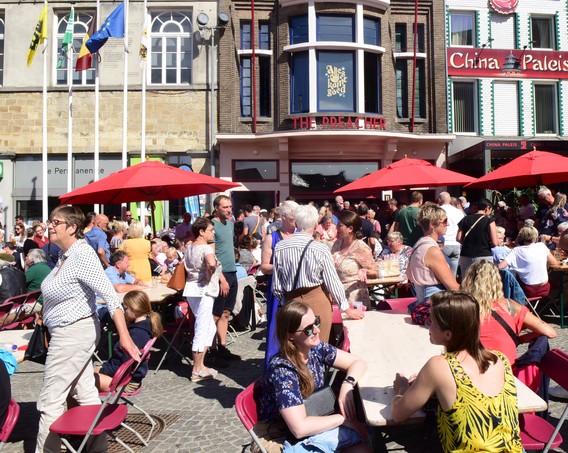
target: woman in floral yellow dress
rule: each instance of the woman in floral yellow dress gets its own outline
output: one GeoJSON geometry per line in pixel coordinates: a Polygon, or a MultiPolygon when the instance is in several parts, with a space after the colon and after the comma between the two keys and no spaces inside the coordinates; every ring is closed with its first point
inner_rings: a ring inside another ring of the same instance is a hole
{"type": "Polygon", "coordinates": [[[369,306],[370,302],[369,294],[366,282],[368,278],[376,278],[378,273],[372,254],[371,250],[368,245],[361,240],[362,235],[361,228],[361,219],[356,213],[344,210],[338,216],[338,226],[337,224],[338,237],[331,250],[338,275],[344,286],[347,298],[350,303],[357,301],[362,301],[364,305],[369,306]]]}

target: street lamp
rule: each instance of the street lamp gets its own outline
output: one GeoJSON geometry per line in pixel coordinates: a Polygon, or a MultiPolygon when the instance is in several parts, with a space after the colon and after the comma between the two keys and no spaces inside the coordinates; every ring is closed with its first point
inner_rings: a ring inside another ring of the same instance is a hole
{"type": "Polygon", "coordinates": [[[215,63],[216,55],[214,54],[215,46],[215,34],[216,30],[221,30],[226,27],[230,20],[229,15],[223,12],[219,12],[217,16],[217,26],[208,26],[209,17],[206,13],[202,12],[197,15],[197,22],[203,42],[207,42],[207,33],[209,33],[210,45],[210,69],[211,73],[210,80],[210,102],[211,106],[210,111],[210,129],[209,133],[210,157],[210,170],[211,176],[216,176],[215,171],[215,154],[214,150],[215,130],[215,121],[214,117],[215,107],[214,91],[215,83],[215,63]]]}

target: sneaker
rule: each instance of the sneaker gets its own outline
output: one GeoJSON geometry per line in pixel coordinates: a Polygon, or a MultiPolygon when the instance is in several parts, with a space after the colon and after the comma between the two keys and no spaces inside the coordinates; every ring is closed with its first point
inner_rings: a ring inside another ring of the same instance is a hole
{"type": "Polygon", "coordinates": [[[217,347],[217,351],[216,355],[226,360],[232,361],[241,360],[241,356],[236,354],[231,353],[229,349],[226,346],[222,345],[218,345],[217,347]]]}
{"type": "Polygon", "coordinates": [[[189,379],[193,382],[198,382],[204,380],[217,378],[218,371],[212,368],[204,367],[198,373],[192,372],[191,378],[189,379]]]}

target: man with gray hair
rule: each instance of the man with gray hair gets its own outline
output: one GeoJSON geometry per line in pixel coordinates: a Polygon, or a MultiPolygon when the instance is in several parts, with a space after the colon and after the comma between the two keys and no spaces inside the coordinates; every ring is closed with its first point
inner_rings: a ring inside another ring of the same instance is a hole
{"type": "Polygon", "coordinates": [[[451,205],[451,195],[447,192],[441,192],[439,196],[439,203],[441,208],[446,212],[447,218],[447,230],[443,237],[444,239],[444,246],[442,251],[445,256],[454,277],[456,277],[459,261],[461,249],[461,245],[456,238],[458,230],[458,224],[465,215],[464,212],[451,205]]]}
{"type": "Polygon", "coordinates": [[[310,205],[300,205],[294,212],[295,221],[298,231],[290,238],[277,244],[274,250],[273,285],[273,292],[277,299],[282,303],[292,300],[298,300],[306,303],[311,307],[315,315],[321,317],[320,338],[325,342],[329,341],[332,321],[332,299],[350,319],[363,319],[363,312],[349,307],[343,286],[339,278],[329,248],[324,244],[313,240],[313,236],[319,217],[317,209],[310,205]]]}

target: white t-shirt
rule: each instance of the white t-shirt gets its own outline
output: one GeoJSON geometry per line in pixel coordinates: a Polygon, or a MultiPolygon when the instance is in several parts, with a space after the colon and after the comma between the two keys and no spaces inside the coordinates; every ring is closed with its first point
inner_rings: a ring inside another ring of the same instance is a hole
{"type": "Polygon", "coordinates": [[[446,212],[448,222],[446,234],[444,236],[444,245],[460,245],[456,238],[458,230],[458,224],[462,219],[465,215],[463,211],[449,204],[445,204],[440,207],[446,212]]]}
{"type": "Polygon", "coordinates": [[[550,252],[544,243],[538,242],[529,245],[517,246],[505,257],[505,261],[509,264],[509,269],[517,273],[522,282],[527,285],[536,285],[548,282],[547,262],[547,258],[550,252]]]}

